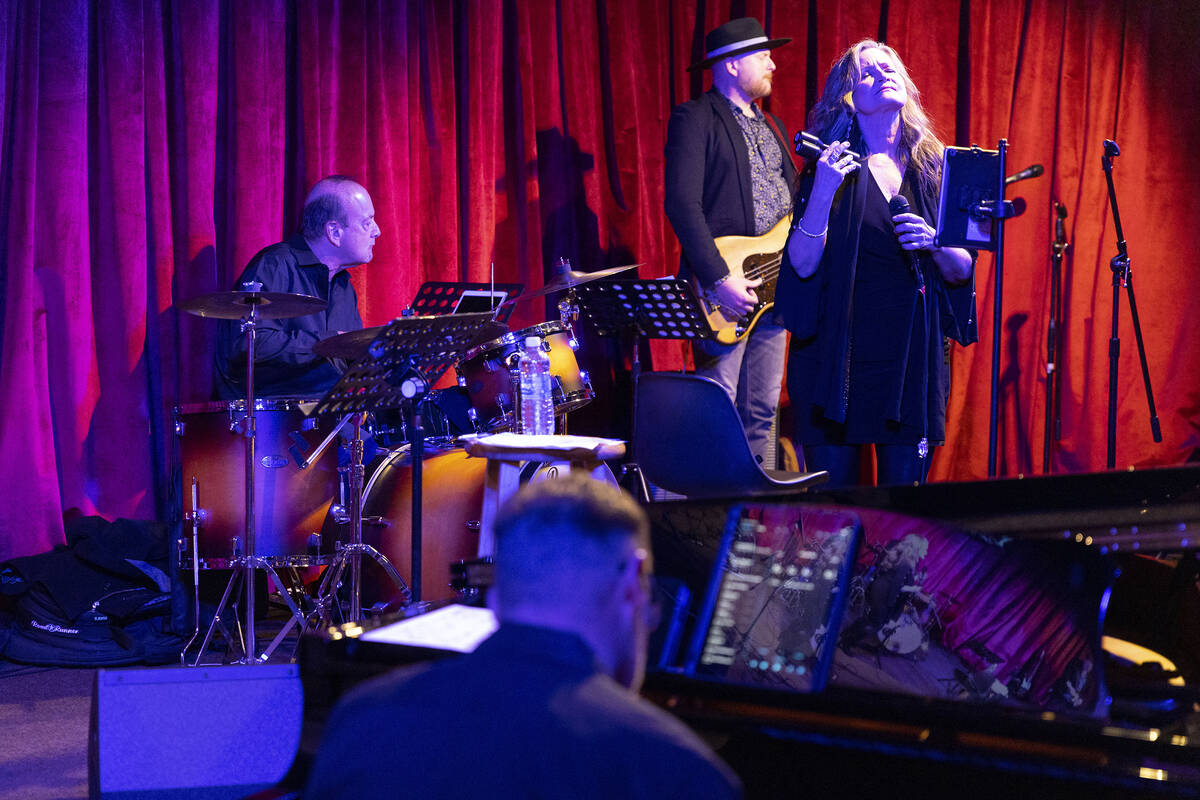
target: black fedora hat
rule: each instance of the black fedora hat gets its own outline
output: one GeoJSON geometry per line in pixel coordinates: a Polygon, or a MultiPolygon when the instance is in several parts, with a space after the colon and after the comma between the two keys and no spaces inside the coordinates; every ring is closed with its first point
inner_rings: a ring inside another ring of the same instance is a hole
{"type": "Polygon", "coordinates": [[[751,52],[774,49],[791,41],[791,38],[782,38],[768,39],[759,21],[752,17],[743,17],[727,22],[707,34],[705,38],[705,46],[706,52],[704,58],[688,67],[688,71],[704,69],[722,60],[751,52]]]}

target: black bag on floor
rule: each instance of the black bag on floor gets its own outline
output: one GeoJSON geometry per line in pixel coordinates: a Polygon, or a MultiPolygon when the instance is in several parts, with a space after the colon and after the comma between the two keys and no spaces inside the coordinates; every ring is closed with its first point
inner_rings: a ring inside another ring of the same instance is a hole
{"type": "Polygon", "coordinates": [[[17,597],[16,614],[7,631],[7,641],[0,635],[0,656],[16,662],[46,666],[105,666],[168,663],[176,658],[183,642],[164,628],[171,609],[170,583],[165,571],[168,548],[165,526],[160,523],[119,519],[110,523],[97,516],[74,520],[66,525],[67,545],[39,555],[20,558],[0,564],[0,592],[17,597]]]}

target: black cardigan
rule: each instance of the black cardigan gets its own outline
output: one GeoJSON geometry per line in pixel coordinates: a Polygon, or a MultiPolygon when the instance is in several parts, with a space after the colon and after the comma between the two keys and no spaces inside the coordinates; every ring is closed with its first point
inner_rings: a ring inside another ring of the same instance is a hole
{"type": "MultiPolygon", "coordinates": [[[[726,275],[728,270],[713,241],[715,237],[730,235],[753,235],[755,231],[754,210],[749,154],[742,131],[729,106],[729,101],[714,88],[694,100],[676,106],[670,117],[665,152],[665,211],[682,246],[680,277],[695,275],[702,285],[708,286],[726,275]]],[[[796,171],[786,144],[779,135],[783,123],[773,115],[769,115],[775,124],[771,126],[782,151],[784,176],[789,187],[794,187],[796,171]]]]}
{"type": "MultiPolygon", "coordinates": [[[[809,376],[812,404],[822,409],[824,418],[836,423],[845,423],[847,398],[845,392],[849,367],[851,315],[860,230],[870,181],[862,175],[865,166],[846,178],[833,198],[825,249],[815,273],[807,278],[799,278],[786,256],[780,272],[775,301],[776,320],[793,334],[792,351],[816,349],[816,373],[809,376]]],[[[933,319],[940,322],[941,335],[967,345],[977,341],[974,278],[960,286],[948,286],[930,257],[921,257],[933,319]]],[[[936,442],[944,438],[945,404],[949,386],[949,374],[942,358],[931,358],[929,380],[937,389],[929,420],[929,440],[936,442]]],[[[936,226],[937,200],[936,191],[920,191],[916,171],[910,167],[904,179],[913,188],[912,211],[936,226]]],[[[800,176],[800,186],[794,205],[794,220],[801,219],[815,177],[815,165],[808,166],[800,176]]],[[[898,374],[894,401],[898,409],[903,374],[898,374]]],[[[908,353],[909,341],[897,342],[897,353],[908,353]]],[[[973,265],[977,254],[971,251],[973,265]]]]}

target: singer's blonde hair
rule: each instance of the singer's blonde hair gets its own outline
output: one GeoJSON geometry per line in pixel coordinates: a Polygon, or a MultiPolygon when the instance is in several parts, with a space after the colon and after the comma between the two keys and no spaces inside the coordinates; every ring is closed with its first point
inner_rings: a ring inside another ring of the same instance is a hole
{"type": "Polygon", "coordinates": [[[907,101],[900,112],[901,128],[899,151],[901,169],[906,169],[910,163],[917,168],[922,190],[933,191],[940,180],[940,168],[944,145],[937,137],[921,103],[920,94],[895,50],[881,42],[865,39],[851,46],[835,61],[827,78],[821,98],[811,110],[808,117],[808,129],[815,132],[825,143],[850,139],[852,150],[863,146],[854,118],[852,93],[861,76],[861,55],[865,50],[878,49],[888,55],[907,90],[907,101]]]}

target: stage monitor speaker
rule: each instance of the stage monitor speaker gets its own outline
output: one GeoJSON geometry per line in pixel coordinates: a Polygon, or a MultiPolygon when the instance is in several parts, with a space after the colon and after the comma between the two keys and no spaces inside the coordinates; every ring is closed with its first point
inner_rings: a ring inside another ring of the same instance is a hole
{"type": "Polygon", "coordinates": [[[303,708],[303,695],[297,665],[255,665],[98,670],[93,695],[89,744],[89,797],[111,800],[140,800],[152,798],[238,798],[273,785],[285,774],[298,749],[303,708]]]}

